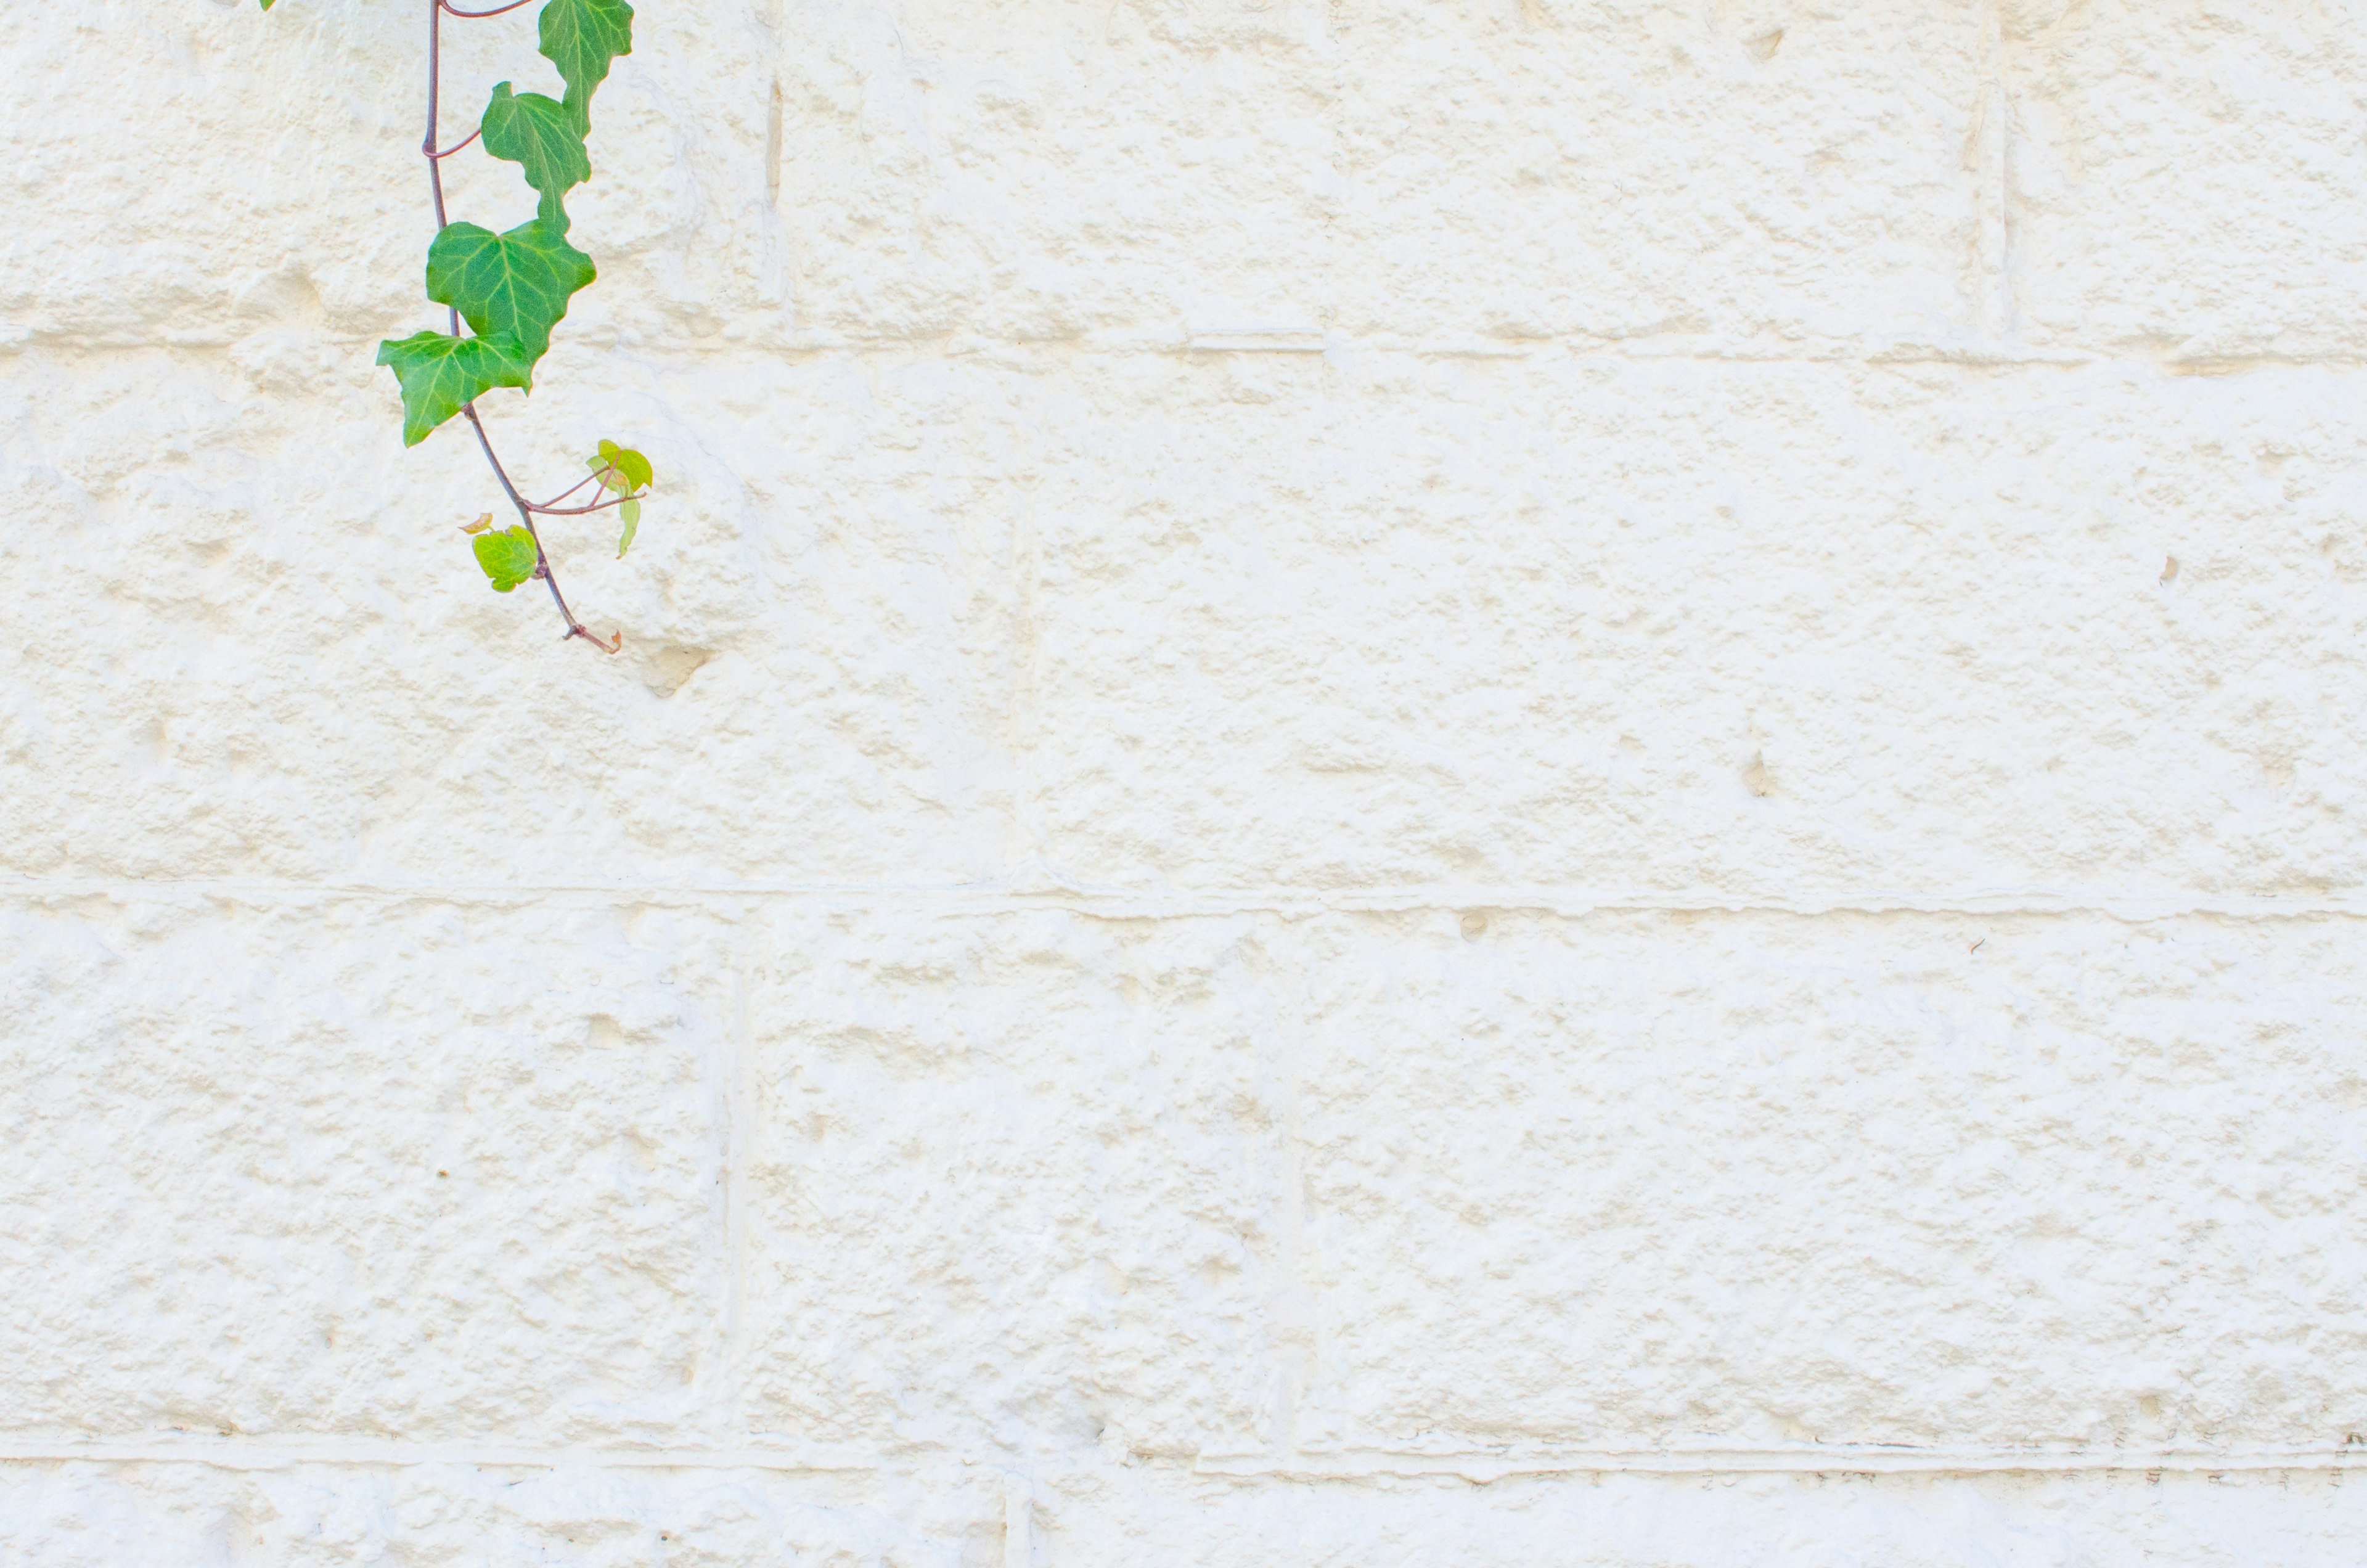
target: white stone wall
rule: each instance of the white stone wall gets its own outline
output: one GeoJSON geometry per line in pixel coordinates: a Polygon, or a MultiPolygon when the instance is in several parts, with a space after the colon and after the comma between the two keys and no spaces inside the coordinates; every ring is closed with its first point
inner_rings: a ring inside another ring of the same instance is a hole
{"type": "MultiPolygon", "coordinates": [[[[2366,1534],[2367,1047],[2367,8],[2327,0],[650,0],[601,104],[576,235],[600,262],[532,396],[485,402],[512,459],[549,489],[602,434],[647,449],[663,489],[625,563],[594,527],[559,531],[565,581],[617,659],[561,643],[547,602],[489,593],[455,527],[497,498],[457,432],[406,454],[375,339],[425,326],[419,0],[22,0],[0,34],[0,1563],[1248,1568],[2344,1564],[2366,1534]]],[[[453,126],[501,79],[543,85],[529,12],[448,29],[453,126]]],[[[451,160],[458,216],[524,217],[509,165],[451,160]]]]}

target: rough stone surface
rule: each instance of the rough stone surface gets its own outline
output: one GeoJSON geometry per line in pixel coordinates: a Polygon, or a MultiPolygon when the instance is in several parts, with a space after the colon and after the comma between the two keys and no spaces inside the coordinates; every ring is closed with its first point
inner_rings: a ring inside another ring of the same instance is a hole
{"type": "MultiPolygon", "coordinates": [[[[2352,1568],[2367,1533],[2367,38],[2353,10],[2277,0],[648,0],[600,108],[575,233],[600,263],[528,397],[486,399],[496,439],[538,489],[602,434],[647,449],[664,484],[626,562],[590,527],[556,533],[570,592],[620,657],[561,644],[547,603],[487,592],[455,527],[497,498],[457,433],[405,453],[375,339],[423,326],[425,0],[91,0],[10,13],[0,107],[0,1565],[1726,1568],[2352,1568]]],[[[447,28],[447,126],[465,127],[493,82],[548,86],[526,12],[447,28]]],[[[456,214],[505,224],[530,209],[508,164],[450,160],[456,214]]]]}

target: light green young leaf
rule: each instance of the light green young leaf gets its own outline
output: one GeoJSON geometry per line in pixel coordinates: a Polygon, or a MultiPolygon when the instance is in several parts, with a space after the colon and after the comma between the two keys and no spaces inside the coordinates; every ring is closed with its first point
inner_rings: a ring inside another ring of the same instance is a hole
{"type": "Polygon", "coordinates": [[[629,491],[636,491],[647,489],[653,481],[653,471],[647,458],[637,450],[619,447],[606,454],[611,463],[621,474],[629,491]]]}
{"type": "Polygon", "coordinates": [[[389,340],[380,344],[376,363],[391,367],[399,378],[405,411],[404,445],[415,446],[466,404],[493,387],[527,387],[531,366],[515,339],[505,333],[462,339],[427,330],[401,340],[389,340]]]}
{"type": "Polygon", "coordinates": [[[563,235],[570,225],[561,199],[569,189],[590,179],[591,168],[582,132],[572,114],[558,101],[539,94],[514,95],[509,82],[496,85],[481,120],[483,146],[493,157],[520,164],[527,183],[540,194],[539,219],[563,235]]]}
{"type": "Polygon", "coordinates": [[[508,592],[533,577],[539,557],[533,536],[524,525],[516,525],[505,530],[478,534],[471,542],[476,558],[496,592],[508,592]]]}
{"type": "Polygon", "coordinates": [[[619,544],[618,558],[623,558],[636,536],[640,515],[640,502],[637,500],[627,500],[619,504],[618,510],[623,525],[619,544]]]}
{"type": "Polygon", "coordinates": [[[618,494],[629,494],[647,489],[652,481],[652,470],[648,459],[636,450],[621,447],[612,441],[603,439],[595,455],[587,459],[587,466],[604,489],[618,494]]]}
{"type": "Polygon", "coordinates": [[[520,344],[529,368],[547,350],[552,327],[565,315],[572,294],[593,282],[597,275],[590,257],[570,245],[560,231],[540,218],[499,235],[476,224],[459,221],[447,226],[431,243],[426,268],[426,292],[431,300],[453,306],[479,334],[512,333],[520,344]]]}
{"type": "Polygon", "coordinates": [[[613,58],[631,52],[632,7],[623,0],[549,0],[538,18],[539,51],[556,65],[566,83],[565,106],[581,128],[588,129],[588,110],[593,93],[608,73],[613,58]]]}

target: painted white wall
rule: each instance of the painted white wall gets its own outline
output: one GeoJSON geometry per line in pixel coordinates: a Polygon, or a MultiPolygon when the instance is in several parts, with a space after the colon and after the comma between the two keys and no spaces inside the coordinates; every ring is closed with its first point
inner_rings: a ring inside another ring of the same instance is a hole
{"type": "MultiPolygon", "coordinates": [[[[558,533],[567,584],[617,659],[563,644],[547,603],[488,592],[456,527],[496,498],[457,430],[406,454],[374,340],[422,327],[421,3],[81,0],[12,7],[0,43],[0,1563],[19,1564],[1699,1565],[2356,1564],[2367,1492],[2342,1462],[2367,1433],[2367,12],[2301,0],[649,0],[600,109],[575,234],[600,264],[532,394],[485,403],[513,461],[550,489],[603,434],[646,448],[664,487],[625,563],[596,527],[558,533]]],[[[450,30],[453,125],[500,79],[543,85],[529,12],[450,30]]],[[[524,218],[510,166],[453,159],[458,216],[524,218]]]]}

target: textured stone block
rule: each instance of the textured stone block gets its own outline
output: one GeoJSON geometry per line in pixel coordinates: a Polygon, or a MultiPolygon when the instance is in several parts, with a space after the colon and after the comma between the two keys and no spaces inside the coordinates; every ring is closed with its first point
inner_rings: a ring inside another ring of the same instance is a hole
{"type": "Polygon", "coordinates": [[[1978,127],[2003,299],[2024,340],[2052,348],[2135,355],[2216,369],[2262,360],[2359,359],[2367,344],[2367,174],[2356,153],[2357,84],[2367,70],[2367,39],[2341,8],[2024,0],[2004,7],[2000,66],[1978,127]]]}
{"type": "Polygon", "coordinates": [[[7,1435],[110,1438],[164,1431],[561,1440],[684,1430],[719,1348],[724,1285],[718,1053],[730,995],[704,923],[662,911],[334,900],[258,908],[232,900],[28,899],[2,904],[0,1203],[12,1304],[0,1322],[0,1402],[7,1435]]]}
{"type": "MultiPolygon", "coordinates": [[[[437,310],[424,298],[424,251],[435,231],[424,160],[425,8],[302,6],[262,16],[255,6],[98,0],[22,29],[12,42],[13,91],[0,109],[0,133],[17,152],[0,185],[20,216],[0,278],[0,345],[233,346],[257,334],[326,331],[368,365],[371,340],[435,325],[437,310]],[[91,103],[138,106],[135,112],[90,115],[91,103]]],[[[570,205],[604,278],[572,308],[563,335],[598,344],[686,351],[730,342],[784,344],[790,335],[778,220],[764,179],[769,116],[764,7],[728,3],[642,18],[636,51],[601,90],[591,146],[595,175],[570,205]]],[[[481,23],[444,23],[444,143],[457,144],[474,130],[493,83],[515,79],[520,92],[557,87],[556,73],[536,54],[533,12],[481,23]]],[[[504,229],[533,216],[534,199],[512,166],[470,149],[443,164],[451,214],[504,229]]]]}
{"type": "Polygon", "coordinates": [[[115,1568],[131,1562],[202,1566],[266,1562],[277,1568],[363,1568],[391,1560],[425,1568],[473,1568],[490,1562],[565,1564],[573,1568],[807,1568],[810,1565],[946,1568],[997,1561],[1001,1500],[991,1479],[935,1475],[926,1490],[892,1488],[873,1478],[790,1476],[723,1465],[682,1470],[611,1469],[578,1462],[533,1467],[447,1461],[398,1466],[295,1462],[258,1470],[220,1469],[199,1463],[71,1464],[0,1472],[0,1551],[43,1568],[115,1568]]]}
{"type": "Polygon", "coordinates": [[[2332,716],[2361,705],[2367,549],[2355,520],[2361,449],[2349,375],[2311,369],[2228,381],[2134,371],[1456,359],[1247,355],[1112,367],[1066,398],[1062,457],[1035,501],[1031,530],[1040,570],[1027,803],[1045,863],[1082,886],[1481,885],[1782,900],[2050,892],[2087,898],[2305,896],[2359,886],[2358,742],[2332,716]]]}
{"type": "Polygon", "coordinates": [[[1974,15],[1898,4],[1859,15],[1706,16],[1659,6],[1165,3],[1098,10],[927,4],[804,6],[783,39],[783,205],[794,243],[801,330],[828,342],[900,341],[943,334],[1166,341],[1251,331],[1335,332],[1385,341],[1505,342],[1565,336],[1780,345],[1842,340],[1952,342],[1981,330],[1976,181],[1962,150],[1983,90],[1984,31],[1974,15]]]}
{"type": "Polygon", "coordinates": [[[1878,6],[1591,5],[1442,6],[1403,1],[1338,7],[1337,211],[1331,267],[1339,326],[1379,340],[1648,342],[1757,354],[1829,352],[1833,344],[1954,344],[1979,334],[1975,186],[1961,149],[1981,87],[1984,27],[1973,9],[1910,4],[1878,6]]]}
{"type": "Polygon", "coordinates": [[[0,558],[22,587],[13,625],[28,655],[0,690],[0,866],[42,875],[352,877],[447,885],[674,880],[960,882],[991,870],[1009,822],[1000,739],[1011,705],[1012,500],[983,475],[1004,446],[999,378],[842,363],[718,385],[692,363],[662,396],[614,403],[573,367],[532,398],[486,407],[505,452],[549,495],[572,481],[587,431],[629,434],[650,450],[663,484],[628,562],[614,560],[612,525],[569,520],[552,529],[554,558],[582,615],[627,639],[616,661],[566,643],[540,585],[491,593],[458,525],[500,502],[463,428],[404,454],[368,366],[293,345],[258,364],[120,354],[77,361],[28,354],[1,399],[0,497],[43,525],[0,538],[0,558]],[[335,381],[334,398],[289,380],[307,363],[335,381]]]}
{"type": "Polygon", "coordinates": [[[1478,1488],[1458,1481],[1395,1481],[1375,1485],[1243,1484],[1142,1467],[1090,1466],[1048,1473],[1021,1492],[1016,1531],[1002,1475],[935,1471],[913,1483],[855,1476],[785,1476],[744,1470],[619,1471],[574,1464],[544,1470],[441,1463],[396,1468],[301,1464],[253,1472],[188,1465],[71,1465],[0,1472],[0,1543],[41,1568],[111,1568],[133,1561],[210,1565],[261,1561],[293,1568],[362,1568],[391,1557],[426,1568],[473,1568],[489,1560],[542,1562],[579,1568],[970,1568],[970,1564],[1127,1562],[1156,1568],[1260,1568],[1340,1563],[1549,1564],[1554,1568],[1727,1568],[1737,1561],[1822,1566],[1868,1560],[1903,1568],[1982,1568],[1999,1562],[2049,1568],[2206,1568],[2271,1561],[2284,1568],[2350,1568],[2362,1519],[2359,1487],[2322,1475],[1956,1477],[1829,1475],[1727,1478],[1628,1476],[1514,1479],[1478,1488]]]}
{"type": "Polygon", "coordinates": [[[1489,912],[1325,922],[1308,930],[1310,1038],[1295,1061],[1315,1348],[1295,1421],[1306,1447],[1488,1450],[1532,1442],[1620,1447],[1687,1442],[2332,1449],[2367,1427],[2367,1311],[2355,1240],[2367,1213],[2367,1146],[2356,1117],[2367,1083],[2346,1046],[2367,1023],[2352,922],[1624,916],[1578,920],[1489,912]]]}
{"type": "Polygon", "coordinates": [[[1250,1489],[1123,1472],[1081,1477],[1045,1503],[1044,1562],[1243,1568],[1342,1563],[1549,1565],[1553,1568],[1725,1568],[1742,1562],[1815,1568],[1877,1562],[1887,1568],[1984,1568],[1998,1562],[2049,1568],[2199,1568],[2271,1562],[2295,1568],[2349,1568],[2365,1510],[2355,1481],[2302,1475],[2011,1476],[1555,1477],[1475,1487],[1460,1482],[1382,1481],[1351,1489],[1274,1484],[1250,1489]]]}
{"type": "Polygon", "coordinates": [[[751,1156],[745,1412],[750,1429],[812,1441],[941,1444],[987,1453],[1093,1450],[1178,1456],[1263,1445],[1278,1393],[1275,1255],[1288,1223],[1277,1188],[1278,1015],[1289,986],[1271,922],[1243,918],[1175,923],[1109,921],[1052,910],[980,918],[777,917],[765,929],[750,988],[757,1136],[751,1156]]]}

